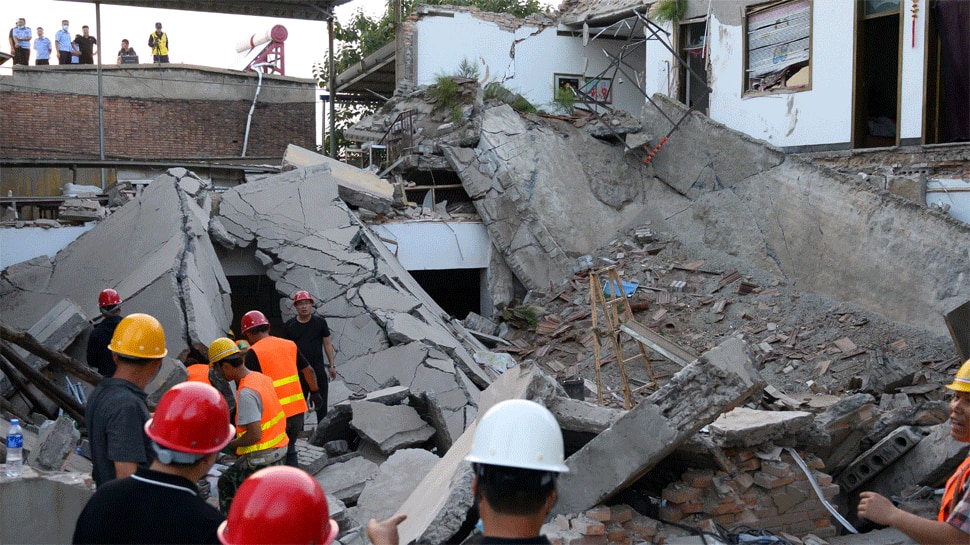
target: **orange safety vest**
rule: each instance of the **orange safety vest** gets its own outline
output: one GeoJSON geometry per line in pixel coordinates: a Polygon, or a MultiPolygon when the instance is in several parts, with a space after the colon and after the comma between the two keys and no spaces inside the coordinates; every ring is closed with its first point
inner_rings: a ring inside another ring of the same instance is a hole
{"type": "MultiPolygon", "coordinates": [[[[240,455],[258,451],[288,446],[289,440],[286,433],[286,418],[278,399],[271,379],[262,373],[256,372],[250,372],[241,380],[237,389],[237,400],[240,391],[244,388],[248,388],[258,393],[263,405],[260,421],[262,436],[258,443],[244,447],[238,447],[235,452],[240,455]]],[[[244,427],[239,425],[237,413],[236,420],[237,438],[243,436],[246,432],[244,427]]]]}
{"type": "Polygon", "coordinates": [[[938,517],[938,521],[946,522],[952,511],[960,501],[962,493],[967,482],[970,477],[970,456],[961,463],[961,464],[953,475],[947,481],[938,517]]]}
{"type": "Polygon", "coordinates": [[[199,382],[210,385],[209,376],[209,366],[204,364],[194,364],[187,367],[188,376],[187,381],[192,382],[199,382]]]}
{"type": "Polygon", "coordinates": [[[295,342],[273,336],[269,336],[256,342],[251,347],[256,353],[262,373],[271,378],[280,402],[287,417],[303,413],[308,409],[299,379],[296,363],[297,359],[297,347],[295,342]]]}

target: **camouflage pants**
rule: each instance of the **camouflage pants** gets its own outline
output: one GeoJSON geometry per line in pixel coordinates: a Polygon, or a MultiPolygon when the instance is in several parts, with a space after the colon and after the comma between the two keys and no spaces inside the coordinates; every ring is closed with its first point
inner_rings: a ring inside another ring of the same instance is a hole
{"type": "Polygon", "coordinates": [[[283,465],[286,452],[285,448],[275,449],[244,455],[239,458],[220,475],[217,484],[220,510],[224,515],[228,513],[232,501],[241,484],[251,475],[260,469],[272,466],[283,465]]]}

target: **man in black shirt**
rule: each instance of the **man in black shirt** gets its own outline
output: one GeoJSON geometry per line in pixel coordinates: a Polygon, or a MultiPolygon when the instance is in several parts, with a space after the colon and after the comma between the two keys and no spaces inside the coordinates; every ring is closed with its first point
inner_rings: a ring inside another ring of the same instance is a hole
{"type": "MultiPolygon", "coordinates": [[[[300,290],[294,295],[293,303],[298,315],[284,323],[284,338],[295,342],[299,351],[307,360],[313,368],[318,380],[319,391],[323,399],[322,403],[316,407],[317,423],[321,422],[327,413],[328,381],[320,377],[330,376],[330,380],[336,379],[335,356],[333,347],[330,337],[330,331],[325,318],[314,313],[314,301],[309,292],[300,290]],[[327,362],[323,361],[324,351],[326,355],[327,362]]],[[[304,391],[309,391],[308,385],[304,384],[304,391]]]]}
{"type": "Polygon", "coordinates": [[[86,25],[82,27],[82,35],[76,35],[75,40],[80,51],[79,64],[94,64],[94,56],[96,52],[94,48],[97,44],[97,39],[94,37],[89,35],[89,27],[86,25]]]}
{"type": "Polygon", "coordinates": [[[84,508],[76,524],[72,543],[126,543],[179,544],[218,543],[217,531],[224,518],[220,512],[199,497],[196,483],[208,473],[222,448],[230,442],[235,431],[229,420],[228,406],[222,395],[209,385],[196,382],[186,382],[177,385],[164,394],[153,417],[145,426],[146,433],[151,439],[157,458],[149,468],[140,467],[133,476],[112,481],[99,488],[84,508]]]}
{"type": "Polygon", "coordinates": [[[114,332],[118,324],[122,319],[121,312],[121,305],[122,301],[116,290],[108,288],[99,293],[99,309],[103,318],[94,328],[88,339],[87,350],[87,364],[98,371],[104,377],[110,377],[114,374],[115,366],[111,352],[108,347],[114,332]]]}

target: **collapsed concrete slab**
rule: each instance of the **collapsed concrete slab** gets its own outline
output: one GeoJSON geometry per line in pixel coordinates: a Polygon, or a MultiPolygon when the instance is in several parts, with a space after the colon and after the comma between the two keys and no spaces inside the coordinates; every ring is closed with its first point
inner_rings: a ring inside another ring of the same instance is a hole
{"type": "Polygon", "coordinates": [[[715,420],[719,415],[738,406],[761,391],[764,384],[754,365],[754,358],[746,342],[731,337],[676,374],[669,382],[619,419],[615,424],[595,438],[566,460],[571,472],[561,475],[558,487],[560,497],[553,509],[554,513],[577,513],[600,503],[639,478],[704,426],[715,420]]]}
{"type": "Polygon", "coordinates": [[[738,407],[721,415],[708,427],[712,439],[721,447],[750,447],[779,440],[786,437],[797,437],[810,431],[813,425],[813,414],[801,411],[765,411],[738,407]]]}
{"type": "Polygon", "coordinates": [[[353,417],[350,425],[360,436],[364,440],[370,442],[384,454],[389,455],[400,449],[421,445],[434,435],[434,429],[423,421],[414,409],[406,405],[389,406],[379,403],[364,401],[355,401],[350,403],[353,417]]]}
{"type": "MultiPolygon", "coordinates": [[[[462,526],[473,503],[471,488],[472,474],[470,464],[464,462],[464,458],[470,451],[477,420],[455,442],[442,459],[421,482],[396,512],[409,515],[399,527],[400,542],[433,545],[447,542],[462,526]]],[[[538,401],[564,393],[558,384],[531,364],[524,364],[510,369],[481,394],[479,407],[482,414],[498,402],[508,399],[530,399],[538,401]]]]}
{"type": "Polygon", "coordinates": [[[338,192],[341,199],[349,205],[359,208],[363,208],[381,214],[390,211],[394,195],[394,189],[392,185],[369,170],[359,169],[338,160],[289,144],[283,157],[283,166],[285,170],[318,165],[328,165],[338,185],[338,192]]]}
{"type": "Polygon", "coordinates": [[[64,415],[59,418],[41,432],[39,449],[30,458],[28,462],[33,468],[50,471],[59,471],[70,454],[73,454],[80,439],[80,433],[76,428],[72,419],[64,415]]]}
{"type": "MultiPolygon", "coordinates": [[[[970,256],[959,242],[970,238],[970,225],[941,214],[828,169],[820,167],[726,127],[696,112],[688,116],[650,164],[657,176],[686,199],[685,206],[658,218],[655,225],[677,233],[681,241],[700,244],[735,256],[762,269],[777,274],[799,290],[857,304],[886,318],[945,335],[947,330],[940,317],[968,299],[970,292],[965,271],[970,270],[970,256]],[[900,232],[914,233],[912,237],[899,237],[900,232]]],[[[642,115],[646,127],[669,126],[667,119],[678,119],[687,112],[683,105],[667,97],[654,94],[653,104],[644,108],[642,115]]]]}
{"type": "Polygon", "coordinates": [[[863,486],[861,490],[872,490],[887,496],[897,495],[906,488],[913,485],[921,485],[933,487],[940,487],[966,457],[970,451],[970,445],[953,439],[951,435],[949,421],[932,427],[928,435],[920,440],[918,444],[900,457],[863,486]]]}
{"type": "Polygon", "coordinates": [[[356,217],[339,197],[338,177],[329,163],[293,170],[233,188],[222,195],[216,219],[237,247],[253,246],[281,296],[280,307],[285,319],[293,315],[290,295],[301,289],[309,291],[317,302],[317,311],[327,318],[336,352],[339,377],[349,389],[361,394],[393,384],[408,388],[415,396],[426,391],[435,392],[452,436],[458,436],[475,416],[478,391],[493,379],[475,363],[470,353],[483,347],[461,327],[451,323],[446,313],[431,299],[387,249],[356,217]]]}
{"type": "Polygon", "coordinates": [[[9,325],[24,331],[36,323],[44,313],[65,298],[73,299],[88,316],[98,316],[97,293],[106,288],[116,288],[124,302],[123,313],[143,312],[156,316],[165,328],[167,349],[174,357],[193,345],[203,345],[226,332],[230,323],[230,289],[208,235],[208,198],[204,183],[192,173],[180,168],[170,170],[155,180],[136,198],[123,206],[60,252],[46,265],[44,256],[12,267],[2,272],[0,312],[9,325]]]}
{"type": "Polygon", "coordinates": [[[373,478],[377,473],[379,469],[376,464],[362,457],[358,456],[346,461],[329,465],[322,469],[315,477],[327,494],[333,495],[345,503],[356,503],[359,496],[363,490],[367,481],[373,478]]]}
{"type": "Polygon", "coordinates": [[[403,449],[395,452],[381,465],[377,474],[366,484],[358,499],[357,519],[362,524],[366,524],[370,519],[383,520],[391,516],[441,459],[427,450],[419,449],[403,449]]]}
{"type": "Polygon", "coordinates": [[[446,159],[461,179],[487,229],[493,244],[522,283],[528,288],[544,290],[572,276],[571,256],[585,254],[602,245],[642,210],[642,182],[651,177],[636,159],[617,154],[616,161],[602,161],[603,154],[611,154],[610,145],[589,137],[580,137],[580,131],[567,122],[557,123],[554,130],[522,117],[506,105],[486,109],[482,114],[481,136],[475,149],[442,146],[446,159]]]}

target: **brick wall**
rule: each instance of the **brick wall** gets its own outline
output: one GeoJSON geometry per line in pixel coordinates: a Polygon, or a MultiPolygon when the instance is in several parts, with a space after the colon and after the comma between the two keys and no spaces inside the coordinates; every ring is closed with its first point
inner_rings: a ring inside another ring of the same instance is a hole
{"type": "MultiPolygon", "coordinates": [[[[237,156],[241,154],[247,118],[252,101],[144,99],[104,97],[105,153],[107,158],[196,158],[237,156]]],[[[7,158],[97,158],[99,154],[97,97],[49,93],[5,92],[0,105],[0,119],[4,120],[4,136],[0,144],[0,155],[7,158]]],[[[315,108],[312,103],[256,103],[246,156],[281,157],[289,143],[312,149],[315,145],[315,108]]]]}
{"type": "MultiPolygon", "coordinates": [[[[696,526],[702,520],[711,519],[724,526],[748,525],[756,528],[799,535],[811,533],[823,538],[837,535],[828,512],[814,493],[808,479],[789,454],[783,454],[780,461],[763,461],[752,450],[726,449],[725,453],[739,471],[733,476],[722,472],[691,470],[682,475],[681,480],[670,485],[663,490],[663,498],[667,503],[661,509],[660,515],[662,519],[696,526]]],[[[819,471],[824,467],[820,459],[811,457],[805,461],[828,501],[838,494],[839,489],[830,476],[819,471]]]]}

